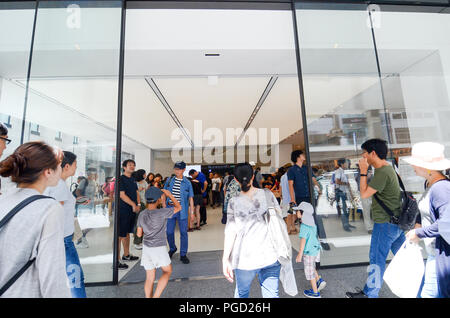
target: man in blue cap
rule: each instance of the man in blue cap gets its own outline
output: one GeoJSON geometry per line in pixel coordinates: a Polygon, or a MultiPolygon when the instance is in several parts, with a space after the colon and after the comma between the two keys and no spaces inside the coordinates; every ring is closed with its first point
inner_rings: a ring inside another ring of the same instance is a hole
{"type": "MultiPolygon", "coordinates": [[[[188,264],[190,262],[186,255],[188,248],[188,222],[190,213],[195,213],[193,199],[194,195],[192,185],[189,179],[183,175],[186,168],[185,162],[181,161],[174,164],[174,172],[175,176],[167,180],[164,186],[164,189],[169,190],[175,198],[181,205],[182,209],[180,213],[178,213],[168,220],[167,227],[167,239],[170,247],[169,256],[172,257],[177,250],[175,243],[174,233],[177,219],[179,224],[180,234],[180,259],[184,264],[188,264]]],[[[168,207],[172,207],[174,204],[170,198],[164,203],[168,207]]]]}

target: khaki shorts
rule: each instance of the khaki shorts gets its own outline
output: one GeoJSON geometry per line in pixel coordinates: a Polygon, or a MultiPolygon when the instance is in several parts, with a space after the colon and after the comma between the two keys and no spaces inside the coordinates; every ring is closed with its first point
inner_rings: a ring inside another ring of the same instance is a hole
{"type": "Polygon", "coordinates": [[[162,267],[170,265],[171,261],[166,246],[156,247],[148,247],[144,245],[143,247],[141,261],[141,265],[147,270],[151,270],[162,267]]]}

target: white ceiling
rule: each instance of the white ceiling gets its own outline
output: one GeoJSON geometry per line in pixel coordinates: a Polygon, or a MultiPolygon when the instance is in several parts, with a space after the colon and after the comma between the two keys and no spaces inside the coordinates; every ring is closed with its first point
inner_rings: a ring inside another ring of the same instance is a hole
{"type": "MultiPolygon", "coordinates": [[[[252,124],[252,128],[279,128],[280,141],[302,128],[292,17],[290,11],[210,10],[129,10],[127,14],[125,66],[123,130],[125,135],[152,148],[168,149],[178,142],[170,137],[176,126],[143,78],[152,77],[185,128],[193,132],[195,119],[203,119],[203,130],[214,127],[225,133],[225,129],[244,127],[272,75],[280,76],[252,124]],[[208,85],[207,75],[219,76],[218,85],[208,85]],[[205,57],[205,53],[219,53],[221,57],[205,57]]],[[[66,28],[67,13],[63,10],[48,9],[39,11],[30,87],[53,101],[46,98],[46,106],[32,107],[42,101],[42,97],[32,97],[29,118],[66,132],[76,131],[92,138],[113,140],[110,130],[99,127],[115,129],[119,62],[120,9],[82,9],[81,29],[66,28]],[[79,114],[72,118],[70,109],[79,114]],[[86,117],[101,123],[97,126],[86,117]],[[58,110],[64,104],[65,111],[58,110]]],[[[365,27],[367,13],[354,11],[318,11],[307,10],[298,12],[303,80],[308,117],[308,121],[334,111],[342,104],[345,111],[361,112],[365,109],[380,108],[377,67],[370,29],[365,27]]],[[[401,73],[410,66],[449,45],[444,28],[434,26],[444,22],[439,15],[419,15],[427,23],[420,26],[415,22],[416,13],[407,17],[408,26],[394,24],[396,15],[384,13],[381,28],[376,30],[381,65],[383,74],[401,73]],[[397,44],[399,38],[406,40],[401,45],[397,44]]],[[[0,12],[0,77],[22,79],[26,76],[27,54],[31,37],[30,26],[31,10],[0,12]]],[[[385,86],[385,94],[394,96],[399,89],[398,84],[385,86]]],[[[223,142],[229,146],[234,142],[223,142]]]]}

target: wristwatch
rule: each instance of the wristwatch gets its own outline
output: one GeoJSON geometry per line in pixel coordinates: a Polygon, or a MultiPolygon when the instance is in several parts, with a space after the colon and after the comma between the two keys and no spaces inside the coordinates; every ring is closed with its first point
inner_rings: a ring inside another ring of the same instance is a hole
{"type": "Polygon", "coordinates": [[[367,174],[360,174],[360,176],[368,177],[367,176],[367,174]]]}

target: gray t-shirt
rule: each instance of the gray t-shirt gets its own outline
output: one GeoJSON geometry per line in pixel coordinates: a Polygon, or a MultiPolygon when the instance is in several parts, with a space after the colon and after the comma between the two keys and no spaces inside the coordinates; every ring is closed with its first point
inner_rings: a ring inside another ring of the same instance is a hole
{"type": "Polygon", "coordinates": [[[146,209],[140,213],[138,219],[137,226],[142,228],[144,233],[143,236],[143,242],[146,247],[155,247],[166,246],[167,239],[166,234],[167,220],[173,216],[174,212],[174,208],[162,208],[160,209],[150,210],[146,209]]]}

